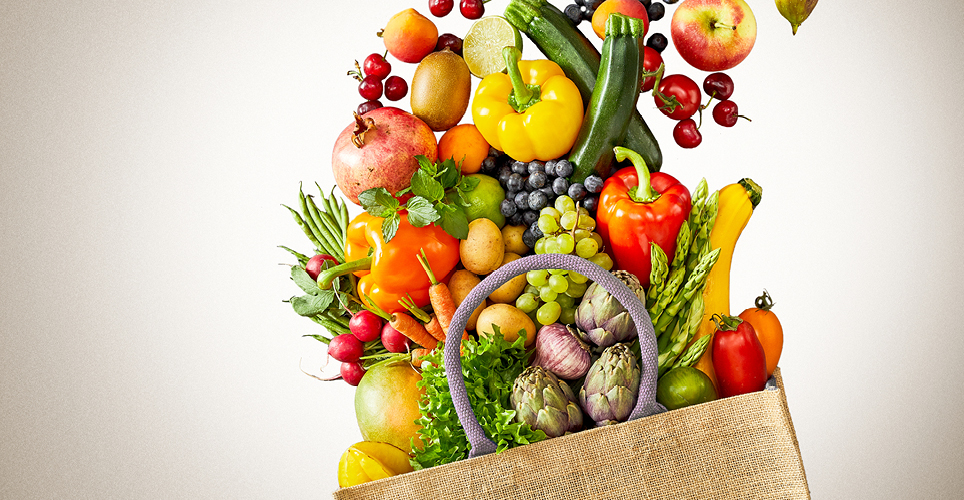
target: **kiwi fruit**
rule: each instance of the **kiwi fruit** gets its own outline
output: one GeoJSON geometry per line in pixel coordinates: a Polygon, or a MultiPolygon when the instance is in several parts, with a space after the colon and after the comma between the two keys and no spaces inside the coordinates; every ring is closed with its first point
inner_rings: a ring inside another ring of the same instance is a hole
{"type": "Polygon", "coordinates": [[[412,113],[425,122],[434,131],[445,131],[459,123],[467,110],[471,91],[471,76],[468,68],[462,57],[447,48],[440,51],[431,53],[424,57],[417,67],[411,82],[410,91],[412,113]]]}

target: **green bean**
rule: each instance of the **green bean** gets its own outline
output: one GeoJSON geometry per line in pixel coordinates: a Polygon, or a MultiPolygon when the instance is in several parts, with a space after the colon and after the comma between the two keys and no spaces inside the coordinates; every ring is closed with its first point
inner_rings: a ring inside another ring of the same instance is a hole
{"type": "Polygon", "coordinates": [[[326,213],[320,213],[313,200],[313,197],[309,195],[307,198],[307,207],[311,217],[315,219],[320,229],[321,235],[329,244],[329,248],[334,251],[329,253],[343,263],[344,259],[344,242],[336,238],[335,234],[340,234],[330,221],[326,213]]]}
{"type": "Polygon", "coordinates": [[[321,252],[325,252],[324,247],[297,211],[286,205],[281,205],[289,210],[296,222],[310,240],[315,246],[317,251],[321,252]]]}

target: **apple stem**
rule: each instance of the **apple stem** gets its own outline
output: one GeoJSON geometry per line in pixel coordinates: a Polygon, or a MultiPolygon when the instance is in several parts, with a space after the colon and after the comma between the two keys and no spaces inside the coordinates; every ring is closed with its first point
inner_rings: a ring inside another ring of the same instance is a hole
{"type": "Polygon", "coordinates": [[[720,28],[727,28],[735,31],[737,28],[737,26],[718,22],[714,20],[711,24],[711,27],[715,29],[719,27],[720,28]]]}

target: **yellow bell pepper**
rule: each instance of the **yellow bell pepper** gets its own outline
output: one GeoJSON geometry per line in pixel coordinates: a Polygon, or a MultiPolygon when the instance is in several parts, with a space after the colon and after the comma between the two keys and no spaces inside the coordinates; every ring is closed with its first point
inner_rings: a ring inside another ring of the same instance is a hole
{"type": "Polygon", "coordinates": [[[546,161],[563,156],[571,149],[577,138],[583,119],[584,108],[579,90],[556,63],[548,60],[534,60],[520,61],[521,53],[516,47],[507,47],[502,51],[508,66],[508,74],[496,73],[486,76],[479,84],[473,99],[472,110],[473,119],[477,128],[490,145],[502,151],[515,160],[526,162],[534,160],[546,161]]]}

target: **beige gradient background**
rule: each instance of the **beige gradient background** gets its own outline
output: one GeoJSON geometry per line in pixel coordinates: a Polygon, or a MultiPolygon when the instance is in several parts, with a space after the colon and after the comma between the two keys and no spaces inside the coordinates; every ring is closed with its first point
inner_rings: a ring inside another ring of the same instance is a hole
{"type": "MultiPolygon", "coordinates": [[[[315,381],[298,370],[318,370],[324,346],[301,336],[318,330],[281,301],[298,292],[281,263],[291,262],[280,243],[308,252],[310,247],[281,205],[295,203],[298,183],[332,185],[329,160],[332,145],[359,99],[346,72],[357,59],[382,48],[374,33],[395,12],[411,6],[427,11],[426,1],[155,1],[0,2],[0,490],[2,499],[326,498],[336,486],[336,463],[343,449],[359,439],[348,385],[315,381]]],[[[964,120],[963,8],[955,1],[822,2],[795,38],[770,0],[753,1],[760,31],[754,52],[732,72],[740,111],[754,119],[728,129],[704,123],[704,145],[687,152],[672,144],[671,126],[644,97],[639,106],[663,145],[666,169],[692,187],[704,175],[715,188],[747,176],[764,186],[764,198],[737,247],[733,273],[733,313],[741,312],[764,287],[774,296],[788,337],[781,366],[814,498],[964,498],[964,375],[961,319],[964,120]]],[[[464,34],[468,24],[456,14],[439,21],[442,31],[464,34]]],[[[669,70],[704,77],[669,56],[669,70]]],[[[410,78],[414,66],[395,62],[396,73],[410,78]]],[[[501,12],[507,1],[492,0],[489,13],[501,12]]],[[[668,32],[668,17],[652,29],[668,32]]]]}

